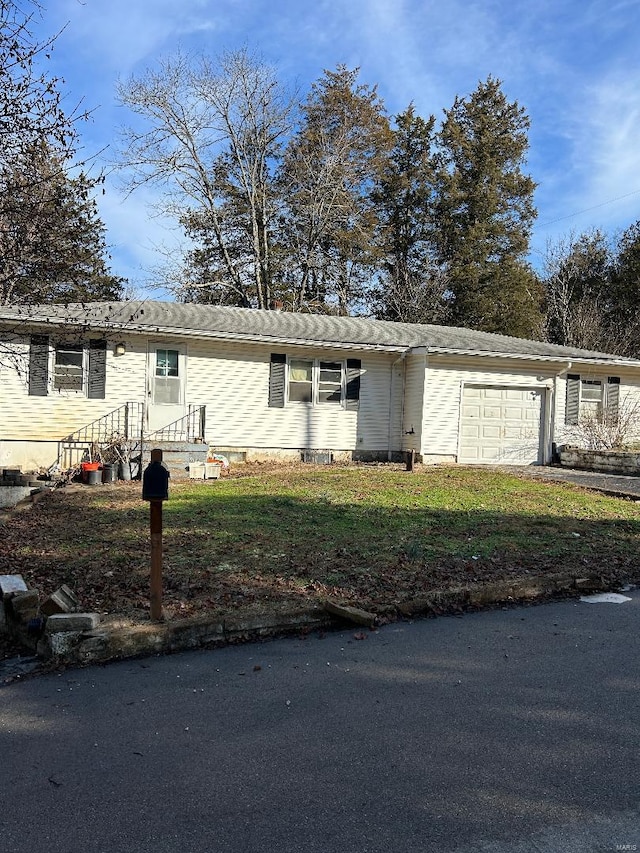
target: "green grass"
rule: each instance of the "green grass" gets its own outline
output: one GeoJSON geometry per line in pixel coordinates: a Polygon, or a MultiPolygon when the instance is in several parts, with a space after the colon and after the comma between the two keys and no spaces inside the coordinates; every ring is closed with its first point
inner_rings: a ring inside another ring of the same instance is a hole
{"type": "MultiPolygon", "coordinates": [[[[396,467],[303,467],[267,471],[205,483],[190,481],[170,485],[170,499],[164,504],[165,602],[176,615],[318,599],[329,595],[370,607],[387,606],[444,586],[488,582],[522,575],[561,571],[579,574],[598,572],[611,578],[628,578],[635,572],[640,533],[640,506],[632,502],[590,493],[568,484],[551,484],[488,469],[468,468],[433,468],[410,474],[396,467]]],[[[64,582],[74,587],[86,603],[111,612],[144,613],[147,607],[149,554],[148,507],[140,498],[139,483],[57,492],[30,512],[18,515],[5,524],[7,549],[0,559],[0,572],[19,571],[45,593],[64,582]]]]}

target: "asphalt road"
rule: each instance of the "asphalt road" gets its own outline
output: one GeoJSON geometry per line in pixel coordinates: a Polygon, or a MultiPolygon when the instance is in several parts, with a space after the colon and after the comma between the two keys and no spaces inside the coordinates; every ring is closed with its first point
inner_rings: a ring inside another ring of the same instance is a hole
{"type": "Polygon", "coordinates": [[[0,688],[0,850],[5,853],[260,853],[430,853],[506,853],[640,850],[640,591],[620,605],[571,601],[385,626],[375,633],[353,631],[160,657],[37,677],[0,688]]]}

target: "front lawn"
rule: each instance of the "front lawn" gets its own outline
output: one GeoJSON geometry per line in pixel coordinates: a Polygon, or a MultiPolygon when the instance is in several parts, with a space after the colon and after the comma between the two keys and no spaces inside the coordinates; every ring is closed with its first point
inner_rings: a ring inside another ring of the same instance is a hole
{"type": "MultiPolygon", "coordinates": [[[[219,614],[334,598],[372,610],[396,605],[438,589],[557,572],[579,575],[598,573],[613,581],[639,578],[640,504],[588,492],[568,484],[552,484],[485,468],[427,468],[410,474],[397,466],[296,467],[243,470],[221,481],[171,483],[169,501],[164,504],[164,605],[169,615],[177,618],[206,612],[219,614]]],[[[141,500],[139,483],[120,483],[112,486],[74,487],[58,490],[27,512],[15,514],[0,528],[4,540],[0,555],[0,573],[21,573],[29,585],[48,595],[64,582],[77,592],[83,608],[144,619],[148,617],[149,561],[148,505],[141,500]]]]}

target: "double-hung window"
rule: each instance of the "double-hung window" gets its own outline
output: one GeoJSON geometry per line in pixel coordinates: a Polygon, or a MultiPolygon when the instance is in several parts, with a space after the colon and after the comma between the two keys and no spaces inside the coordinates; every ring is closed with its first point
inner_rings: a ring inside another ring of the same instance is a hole
{"type": "Polygon", "coordinates": [[[317,398],[319,404],[334,404],[341,405],[343,397],[343,384],[344,364],[341,362],[327,362],[320,361],[317,368],[318,374],[318,387],[317,398]]]}
{"type": "Polygon", "coordinates": [[[583,417],[600,420],[602,416],[604,397],[604,388],[602,380],[588,379],[581,379],[580,396],[581,409],[583,417]]]}
{"type": "Polygon", "coordinates": [[[294,358],[289,361],[288,402],[303,403],[318,405],[325,404],[341,404],[342,400],[344,363],[294,358]]]}
{"type": "Polygon", "coordinates": [[[588,420],[602,421],[606,418],[610,422],[615,422],[618,418],[620,395],[620,379],[616,377],[603,377],[583,376],[576,374],[568,374],[567,379],[567,389],[565,415],[565,423],[569,425],[576,425],[583,421],[588,420]]]}
{"type": "Polygon", "coordinates": [[[293,359],[289,361],[289,375],[288,398],[290,402],[313,403],[313,382],[314,364],[313,360],[293,359]]]}
{"type": "Polygon", "coordinates": [[[92,398],[105,398],[106,390],[106,341],[93,339],[84,342],[72,341],[51,341],[47,335],[34,335],[30,338],[28,381],[28,393],[32,396],[46,396],[52,393],[73,395],[77,394],[92,398]]]}
{"type": "Polygon", "coordinates": [[[360,359],[331,360],[289,357],[283,354],[271,354],[269,396],[269,407],[303,404],[320,407],[341,407],[347,409],[358,409],[360,389],[361,363],[360,359]]]}
{"type": "Polygon", "coordinates": [[[55,346],[53,373],[53,386],[55,391],[73,391],[82,393],[84,389],[84,379],[86,370],[85,363],[85,350],[82,344],[65,344],[55,346]]]}

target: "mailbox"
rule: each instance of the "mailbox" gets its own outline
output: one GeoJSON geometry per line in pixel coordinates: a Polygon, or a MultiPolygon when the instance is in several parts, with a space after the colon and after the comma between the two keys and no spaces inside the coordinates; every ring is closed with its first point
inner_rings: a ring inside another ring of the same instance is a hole
{"type": "Polygon", "coordinates": [[[142,496],[143,500],[154,501],[162,501],[168,499],[168,490],[169,472],[162,463],[160,459],[155,459],[152,452],[152,459],[150,463],[144,471],[142,485],[142,496]]]}

